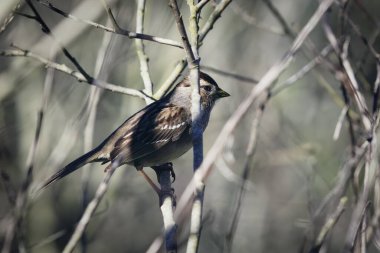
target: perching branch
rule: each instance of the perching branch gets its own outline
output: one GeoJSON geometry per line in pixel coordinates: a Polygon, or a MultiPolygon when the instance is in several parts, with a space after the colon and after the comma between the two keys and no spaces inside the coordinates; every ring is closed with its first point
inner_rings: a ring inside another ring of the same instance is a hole
{"type": "MultiPolygon", "coordinates": [[[[176,0],[170,0],[169,5],[173,12],[179,33],[181,37],[190,71],[190,80],[193,88],[191,113],[192,117],[192,132],[193,154],[193,167],[194,173],[198,169],[203,160],[203,130],[201,116],[200,85],[199,80],[199,68],[198,35],[198,13],[194,1],[190,0],[188,2],[190,13],[190,41],[187,35],[180,11],[177,4],[176,0]]],[[[191,219],[190,232],[189,240],[187,246],[187,253],[197,252],[199,241],[202,216],[202,210],[204,190],[204,186],[203,182],[199,181],[196,184],[195,195],[191,219]]]]}
{"type": "Polygon", "coordinates": [[[192,194],[195,188],[194,181],[195,176],[199,178],[196,180],[206,181],[212,170],[212,165],[226,144],[228,138],[232,133],[239,122],[260,96],[267,90],[290,63],[296,53],[302,45],[307,37],[317,24],[326,11],[333,2],[333,0],[325,0],[320,3],[318,8],[298,35],[291,47],[280,61],[272,67],[270,69],[263,77],[260,81],[252,90],[250,94],[239,106],[226,123],[217,138],[213,145],[210,149],[201,166],[195,174],[192,181],[190,183],[186,188],[181,198],[178,203],[176,214],[177,219],[182,217],[187,206],[192,197],[192,194]]]}

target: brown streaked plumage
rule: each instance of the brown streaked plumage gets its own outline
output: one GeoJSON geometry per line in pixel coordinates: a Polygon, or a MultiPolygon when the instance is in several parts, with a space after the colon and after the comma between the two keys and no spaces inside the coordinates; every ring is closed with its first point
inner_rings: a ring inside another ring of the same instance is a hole
{"type": "MultiPolygon", "coordinates": [[[[42,188],[60,179],[88,163],[97,162],[108,163],[106,162],[118,161],[119,166],[125,164],[133,165],[138,169],[145,167],[157,166],[171,161],[179,157],[192,147],[191,122],[191,96],[192,90],[189,79],[185,78],[167,95],[163,98],[147,106],[127,119],[123,124],[112,133],[98,146],[67,165],[49,178],[43,183],[42,188]]],[[[201,101],[202,106],[201,119],[204,130],[207,126],[211,111],[216,100],[220,98],[229,96],[229,94],[222,90],[210,76],[202,72],[200,73],[201,101]]]]}

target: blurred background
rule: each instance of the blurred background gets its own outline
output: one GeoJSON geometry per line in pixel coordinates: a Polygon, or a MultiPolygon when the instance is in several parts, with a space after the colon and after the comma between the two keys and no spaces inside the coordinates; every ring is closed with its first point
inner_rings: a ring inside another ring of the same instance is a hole
{"type": "MultiPolygon", "coordinates": [[[[246,151],[257,109],[253,107],[240,123],[214,166],[214,171],[207,181],[204,205],[204,220],[199,252],[226,252],[230,243],[230,252],[308,252],[324,222],[324,216],[314,217],[315,212],[323,199],[334,186],[339,171],[350,156],[351,144],[348,124],[344,120],[339,138],[333,139],[334,131],[344,106],[344,98],[334,68],[339,62],[331,49],[325,58],[333,67],[322,61],[294,82],[287,80],[317,57],[330,44],[320,23],[296,55],[294,60],[275,84],[290,84],[274,93],[266,106],[258,131],[258,140],[254,156],[247,160],[246,151]],[[236,229],[231,243],[229,236],[239,194],[243,184],[242,175],[247,162],[249,171],[236,229]]],[[[39,110],[43,104],[43,122],[34,160],[32,189],[52,173],[99,143],[126,119],[146,104],[141,98],[95,88],[62,72],[47,70],[38,60],[28,57],[0,57],[0,164],[2,177],[0,187],[0,245],[3,245],[16,196],[26,178],[28,159],[36,131],[39,110]]],[[[234,0],[226,9],[204,41],[200,50],[202,70],[209,74],[232,96],[217,103],[204,136],[205,154],[213,143],[226,122],[261,77],[281,58],[319,5],[316,0],[234,0]]],[[[76,69],[57,47],[57,41],[66,47],[85,70],[93,76],[117,85],[137,89],[144,89],[134,39],[109,33],[74,20],[63,17],[36,1],[31,1],[52,31],[54,39],[44,34],[36,21],[17,14],[0,35],[0,51],[11,49],[15,46],[76,69]]],[[[97,210],[76,252],[145,252],[156,237],[161,234],[163,225],[157,195],[132,167],[124,166],[117,169],[111,181],[110,188],[97,210]]],[[[20,252],[22,247],[27,252],[61,252],[68,241],[86,205],[104,176],[103,165],[95,164],[79,170],[49,187],[38,197],[29,200],[12,247],[12,252],[20,252]]],[[[348,57],[369,107],[377,74],[377,59],[367,45],[379,50],[380,22],[378,18],[380,2],[375,0],[347,0],[334,3],[324,18],[338,39],[349,38],[348,57]],[[356,26],[349,25],[342,15],[346,15],[356,26]]],[[[156,92],[168,78],[176,65],[185,55],[181,49],[144,40],[146,53],[149,58],[149,72],[156,92]]],[[[144,33],[180,41],[175,22],[167,1],[146,0],[144,33]]],[[[77,17],[112,27],[101,1],[89,0],[53,0],[54,6],[77,17]]],[[[352,187],[347,190],[349,200],[345,210],[329,235],[323,248],[324,252],[342,251],[355,200],[352,187]]],[[[136,1],[107,0],[120,26],[131,31],[136,31],[136,1]]],[[[184,156],[173,162],[177,177],[173,185],[178,199],[192,176],[192,152],[187,152],[184,156]]],[[[18,3],[13,0],[1,0],[0,5],[0,21],[4,23],[18,3]]],[[[201,28],[219,1],[209,1],[201,12],[201,28]]],[[[183,231],[178,239],[180,252],[184,252],[188,233],[187,224],[181,224],[183,231]]],[[[354,128],[357,143],[363,142],[367,137],[354,117],[354,128]]],[[[178,1],[186,25],[189,17],[187,1],[178,1]]],[[[22,0],[17,12],[32,15],[30,8],[22,0]]],[[[377,252],[375,235],[368,245],[368,252],[377,252]]],[[[146,169],[151,176],[155,176],[150,169],[146,169]]]]}

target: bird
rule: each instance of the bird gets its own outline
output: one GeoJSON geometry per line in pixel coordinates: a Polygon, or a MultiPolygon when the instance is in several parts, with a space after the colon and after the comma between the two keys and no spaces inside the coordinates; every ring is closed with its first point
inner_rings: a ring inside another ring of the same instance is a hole
{"type": "MultiPolygon", "coordinates": [[[[88,163],[98,162],[105,163],[117,161],[117,167],[125,164],[134,166],[137,170],[141,171],[145,167],[153,167],[168,163],[182,155],[192,148],[192,118],[191,114],[192,100],[192,87],[189,75],[176,85],[172,91],[162,98],[148,105],[128,118],[102,142],[98,146],[71,162],[44,181],[39,189],[44,189],[49,185],[75,171],[88,163]]],[[[214,106],[215,102],[221,98],[231,96],[227,92],[220,88],[214,79],[204,72],[200,72],[200,124],[204,132],[208,124],[211,112],[214,106]]]]}

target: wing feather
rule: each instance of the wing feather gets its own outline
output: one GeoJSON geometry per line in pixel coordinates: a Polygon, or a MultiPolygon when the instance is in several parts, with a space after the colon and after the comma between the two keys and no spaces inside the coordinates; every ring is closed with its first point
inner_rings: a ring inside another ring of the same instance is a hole
{"type": "Polygon", "coordinates": [[[179,139],[186,129],[191,125],[188,113],[184,108],[170,104],[166,104],[166,105],[154,107],[139,116],[139,121],[134,124],[127,132],[116,141],[111,154],[111,160],[119,159],[125,163],[129,163],[134,160],[139,159],[158,150],[168,144],[179,139]]]}

